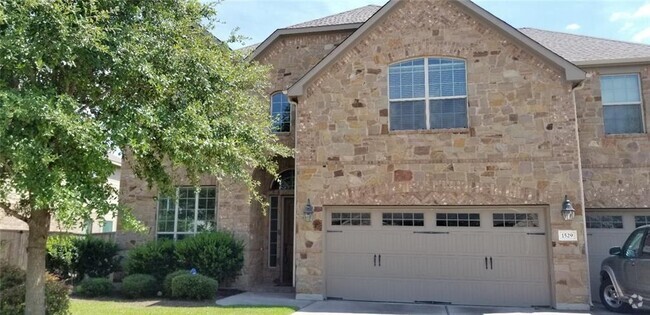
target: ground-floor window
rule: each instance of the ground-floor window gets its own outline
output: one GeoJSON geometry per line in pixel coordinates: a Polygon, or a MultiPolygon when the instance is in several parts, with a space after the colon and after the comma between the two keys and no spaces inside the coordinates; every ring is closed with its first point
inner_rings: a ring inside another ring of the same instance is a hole
{"type": "Polygon", "coordinates": [[[217,189],[213,186],[205,186],[197,190],[195,187],[176,187],[176,197],[161,196],[158,201],[157,222],[157,239],[172,239],[177,240],[203,231],[216,229],[217,195],[217,189]]]}

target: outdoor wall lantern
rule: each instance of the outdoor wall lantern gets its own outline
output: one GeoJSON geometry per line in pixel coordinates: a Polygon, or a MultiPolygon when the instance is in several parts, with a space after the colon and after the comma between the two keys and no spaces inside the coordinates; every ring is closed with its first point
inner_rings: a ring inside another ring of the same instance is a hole
{"type": "Polygon", "coordinates": [[[575,215],[575,210],[572,205],[567,195],[565,195],[565,199],[563,203],[561,213],[565,221],[569,221],[574,219],[575,215]]]}
{"type": "Polygon", "coordinates": [[[309,222],[312,220],[312,216],[314,211],[314,208],[311,203],[309,197],[307,203],[305,206],[303,210],[303,213],[305,221],[309,222]]]}

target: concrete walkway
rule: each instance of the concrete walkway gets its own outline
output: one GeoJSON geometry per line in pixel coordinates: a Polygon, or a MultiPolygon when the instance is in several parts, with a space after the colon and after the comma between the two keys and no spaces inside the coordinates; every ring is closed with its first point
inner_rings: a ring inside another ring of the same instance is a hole
{"type": "Polygon", "coordinates": [[[319,301],[296,300],[293,293],[269,293],[246,292],[215,301],[218,306],[226,306],[245,305],[252,306],[287,306],[299,309],[294,315],[360,315],[383,314],[420,314],[443,315],[588,315],[613,315],[600,306],[589,312],[578,312],[556,311],[552,309],[519,308],[511,307],[487,307],[452,305],[439,305],[396,303],[362,302],[356,301],[339,301],[335,300],[319,301]]]}

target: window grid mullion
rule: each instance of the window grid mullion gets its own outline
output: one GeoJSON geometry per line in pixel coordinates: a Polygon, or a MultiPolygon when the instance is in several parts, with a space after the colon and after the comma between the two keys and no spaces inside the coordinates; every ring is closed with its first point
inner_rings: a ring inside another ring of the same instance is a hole
{"type": "Polygon", "coordinates": [[[431,129],[430,122],[430,112],[429,97],[430,99],[429,90],[429,81],[428,62],[428,58],[424,58],[424,68],[425,90],[425,110],[426,128],[427,130],[431,129]]]}
{"type": "Polygon", "coordinates": [[[629,102],[611,103],[603,103],[603,106],[615,106],[636,105],[640,105],[641,103],[637,101],[633,102],[629,102]]]}
{"type": "Polygon", "coordinates": [[[202,188],[197,191],[195,189],[195,199],[194,218],[193,231],[195,235],[197,233],[198,219],[198,208],[200,192],[202,188]]]}
{"type": "Polygon", "coordinates": [[[178,217],[178,213],[179,209],[178,210],[179,200],[179,188],[176,188],[175,193],[176,191],[175,201],[174,206],[175,206],[174,225],[173,235],[173,239],[176,240],[177,238],[178,217]]]}

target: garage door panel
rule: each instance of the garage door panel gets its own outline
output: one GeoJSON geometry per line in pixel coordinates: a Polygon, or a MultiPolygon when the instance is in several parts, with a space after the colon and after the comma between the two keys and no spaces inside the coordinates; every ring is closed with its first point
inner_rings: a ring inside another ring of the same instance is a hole
{"type": "MultiPolygon", "coordinates": [[[[434,210],[423,213],[424,223],[420,226],[395,226],[395,211],[373,210],[371,226],[351,226],[340,228],[341,232],[326,233],[326,296],[355,300],[410,302],[448,302],[457,304],[530,306],[535,305],[550,305],[550,292],[547,241],[543,212],[538,209],[528,208],[519,211],[525,214],[524,218],[535,218],[534,225],[527,221],[507,222],[514,216],[502,214],[516,211],[511,208],[503,211],[474,209],[465,211],[475,214],[480,213],[480,227],[475,221],[473,226],[440,226],[441,216],[434,210]],[[500,222],[493,224],[493,212],[499,212],[500,222]],[[391,213],[391,220],[387,220],[386,212],[391,213]],[[376,254],[378,259],[375,266],[373,258],[376,254]]],[[[455,217],[460,220],[461,216],[452,214],[459,211],[445,210],[445,224],[455,223],[455,217]]],[[[328,227],[330,231],[339,227],[328,227]]]]}
{"type": "Polygon", "coordinates": [[[589,260],[591,290],[592,300],[599,301],[600,269],[601,262],[609,256],[609,248],[616,246],[622,246],[624,242],[631,233],[638,226],[636,221],[650,215],[650,211],[646,210],[612,209],[614,210],[588,210],[586,218],[587,228],[587,241],[589,260]]]}

